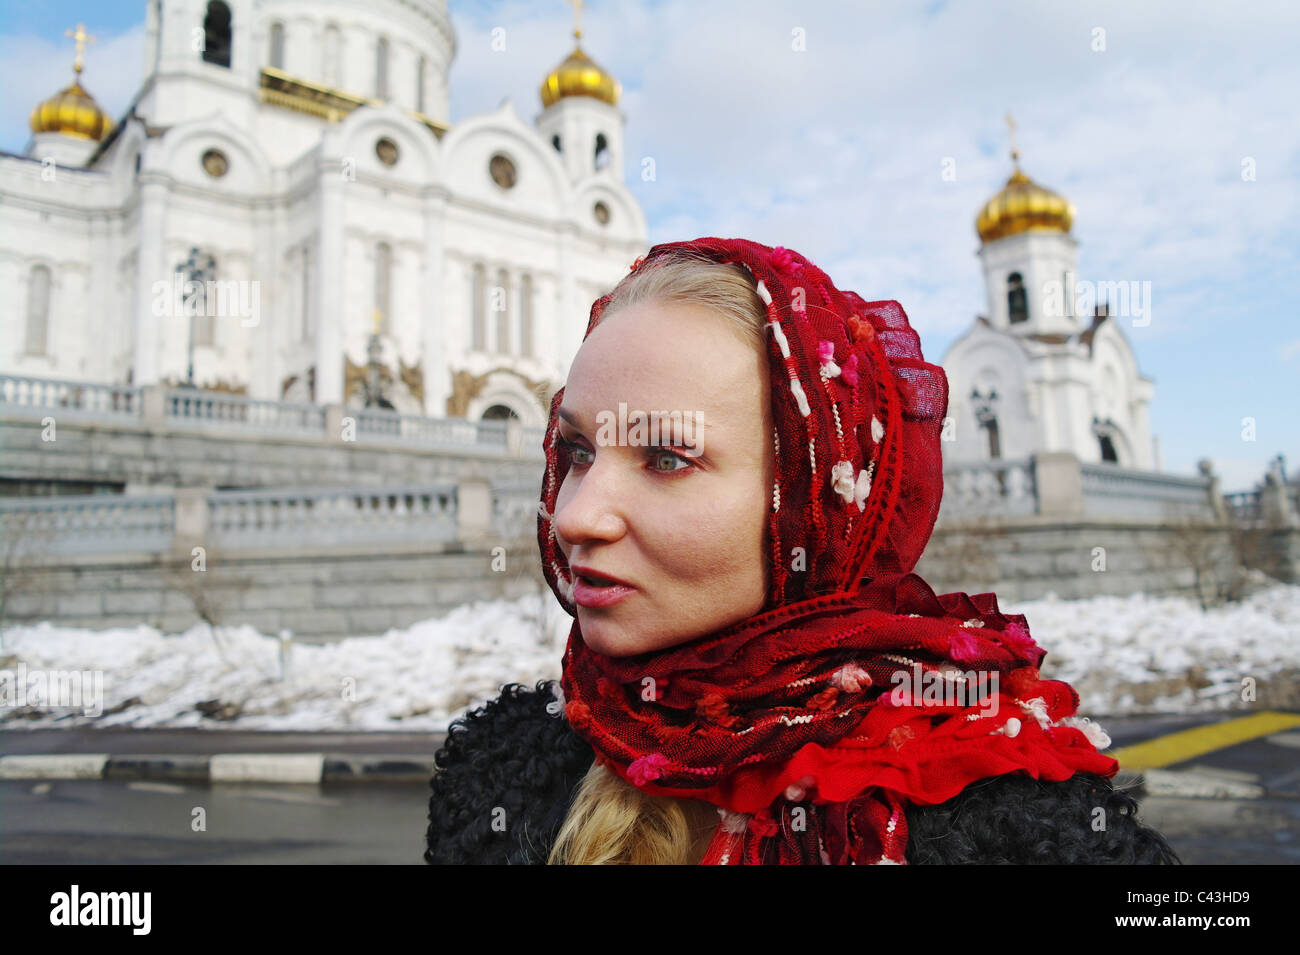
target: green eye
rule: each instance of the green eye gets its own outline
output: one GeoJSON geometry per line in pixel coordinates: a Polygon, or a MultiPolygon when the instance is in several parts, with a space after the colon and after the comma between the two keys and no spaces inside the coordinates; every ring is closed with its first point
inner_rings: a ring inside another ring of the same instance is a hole
{"type": "MultiPolygon", "coordinates": [[[[694,467],[690,458],[663,446],[653,446],[647,449],[649,458],[658,465],[665,459],[679,463],[682,467],[652,467],[655,472],[666,474],[676,473],[694,467]]],[[[560,437],[557,442],[561,455],[572,465],[580,467],[590,466],[591,462],[590,458],[579,458],[574,455],[589,455],[594,453],[581,445],[560,437]]]]}

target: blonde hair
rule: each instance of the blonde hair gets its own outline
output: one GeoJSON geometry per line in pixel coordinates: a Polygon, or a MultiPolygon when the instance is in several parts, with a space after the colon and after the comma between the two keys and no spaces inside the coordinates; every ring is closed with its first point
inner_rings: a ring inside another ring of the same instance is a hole
{"type": "MultiPolygon", "coordinates": [[[[698,860],[718,822],[716,807],[704,802],[648,795],[595,761],[581,782],[548,858],[548,864],[691,864],[698,860]]],[[[659,255],[618,283],[598,323],[621,308],[641,303],[667,301],[704,306],[726,320],[742,341],[753,346],[760,355],[765,355],[766,311],[752,279],[741,267],[717,262],[691,252],[681,251],[659,255]]]]}
{"type": "Polygon", "coordinates": [[[611,297],[597,324],[622,308],[642,303],[667,301],[693,304],[710,309],[726,320],[744,343],[751,345],[760,355],[765,353],[766,318],[765,307],[748,272],[740,266],[718,262],[688,250],[675,250],[658,256],[624,278],[611,292],[611,297]]]}

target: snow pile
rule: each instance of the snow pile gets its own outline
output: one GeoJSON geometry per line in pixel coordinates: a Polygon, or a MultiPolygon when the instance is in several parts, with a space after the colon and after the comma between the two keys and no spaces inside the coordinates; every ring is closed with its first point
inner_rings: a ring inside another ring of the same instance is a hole
{"type": "Polygon", "coordinates": [[[458,608],[445,616],[371,637],[356,637],[325,645],[294,643],[290,649],[288,681],[280,680],[280,641],[248,626],[220,628],[215,637],[204,624],[197,625],[179,635],[165,635],[147,626],[96,631],[39,625],[6,629],[0,663],[16,679],[20,662],[29,670],[98,670],[103,672],[103,714],[89,717],[83,707],[48,708],[40,715],[0,706],[0,725],[7,729],[73,725],[156,727],[210,727],[249,730],[439,730],[468,707],[495,697],[504,681],[528,683],[559,676],[564,646],[572,621],[548,592],[507,601],[483,601],[458,608]]]}
{"type": "Polygon", "coordinates": [[[1277,584],[1238,602],[1203,611],[1191,599],[1137,595],[1066,601],[1050,597],[1002,607],[1007,612],[1025,614],[1032,636],[1048,652],[1041,668],[1044,677],[1071,682],[1081,696],[1081,714],[1122,715],[1145,713],[1177,713],[1294,704],[1300,672],[1300,586],[1277,584]],[[1253,685],[1257,698],[1253,704],[1243,702],[1243,685],[1253,685]]]}
{"type": "MultiPolygon", "coordinates": [[[[103,671],[102,715],[86,715],[84,707],[0,706],[0,723],[9,729],[68,725],[231,728],[245,730],[440,730],[467,708],[497,696],[501,684],[559,677],[563,647],[572,622],[548,591],[511,601],[479,602],[404,629],[322,645],[293,644],[287,681],[280,679],[280,642],[245,625],[212,633],[202,624],[174,636],[146,627],[95,631],[39,625],[6,629],[0,661],[12,693],[19,669],[103,671]]],[[[1237,603],[1202,612],[1190,599],[1135,596],[1066,600],[1051,597],[1002,607],[1007,612],[1025,614],[1033,637],[1048,651],[1042,675],[1071,682],[1082,695],[1081,714],[1097,716],[1242,708],[1242,680],[1251,677],[1260,689],[1258,705],[1276,705],[1278,686],[1294,694],[1300,669],[1300,585],[1277,585],[1237,603]]]]}

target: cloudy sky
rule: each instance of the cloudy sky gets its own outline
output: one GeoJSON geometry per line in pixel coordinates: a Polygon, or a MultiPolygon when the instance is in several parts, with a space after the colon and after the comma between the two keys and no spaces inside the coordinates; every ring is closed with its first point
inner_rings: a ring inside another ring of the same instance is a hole
{"type": "MultiPolygon", "coordinates": [[[[627,181],[648,214],[651,243],[708,235],[741,236],[797,249],[865,298],[900,300],[935,362],[985,307],[973,218],[1010,173],[1005,113],[1014,113],[1025,173],[1075,202],[1080,279],[1150,283],[1150,322],[1122,321],[1143,373],[1156,381],[1151,417],[1167,470],[1192,475],[1199,457],[1212,458],[1227,490],[1251,489],[1275,454],[1286,455],[1289,475],[1300,469],[1300,157],[1300,61],[1293,52],[1300,29],[1300,3],[1163,0],[1053,3],[1019,0],[845,3],[754,0],[594,1],[583,9],[583,46],[623,83],[627,181]],[[654,158],[655,180],[640,177],[644,157],[654,158]],[[1243,438],[1243,419],[1254,419],[1254,441],[1243,438]]],[[[119,116],[140,83],[145,0],[59,0],[38,4],[0,0],[0,151],[24,151],[30,107],[69,81],[72,46],[63,31],[82,20],[99,39],[86,56],[85,85],[112,114],[119,116]]],[[[529,123],[540,110],[538,83],[571,48],[572,12],[562,1],[452,3],[459,48],[451,73],[451,123],[497,107],[507,97],[529,123]],[[505,50],[492,50],[491,33],[504,28],[505,50]]]]}

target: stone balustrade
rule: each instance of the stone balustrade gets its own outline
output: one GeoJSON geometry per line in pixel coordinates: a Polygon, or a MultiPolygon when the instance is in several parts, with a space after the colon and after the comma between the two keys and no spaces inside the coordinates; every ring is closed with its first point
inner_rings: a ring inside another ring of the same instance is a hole
{"type": "Polygon", "coordinates": [[[535,536],[540,485],[492,486],[482,478],[468,478],[460,482],[418,487],[303,488],[239,490],[180,488],[166,495],[65,495],[52,498],[0,498],[0,535],[7,552],[22,557],[100,553],[159,554],[183,552],[198,544],[229,552],[294,551],[360,545],[505,542],[512,545],[535,536]]]}
{"type": "Polygon", "coordinates": [[[212,433],[283,434],[304,437],[320,437],[329,442],[392,443],[453,452],[496,453],[512,457],[542,457],[543,427],[523,425],[516,419],[479,421],[400,414],[392,411],[258,399],[230,393],[151,385],[135,387],[6,375],[0,375],[0,415],[44,417],[69,415],[79,423],[135,421],[145,427],[212,433]]]}

